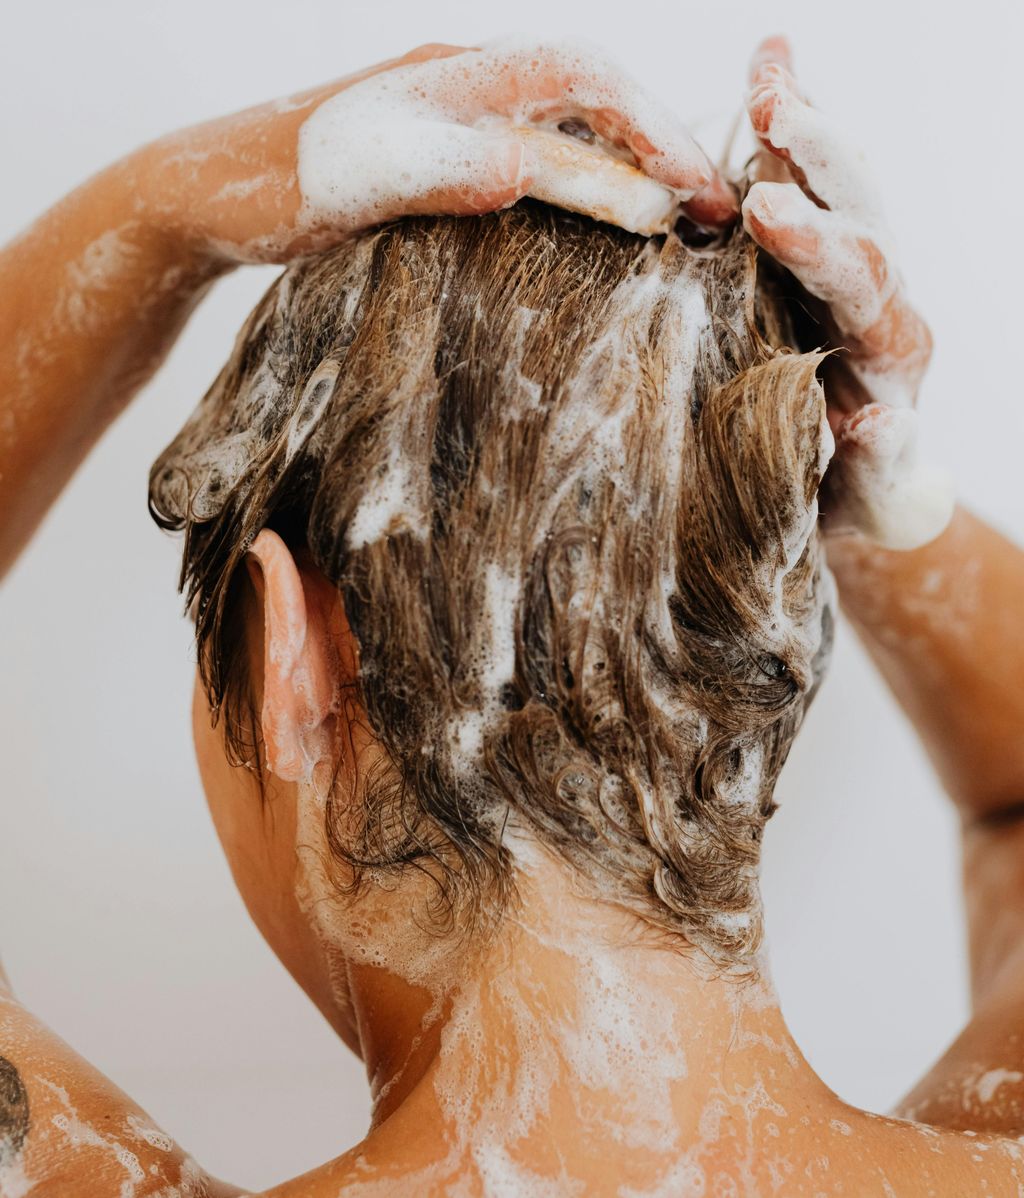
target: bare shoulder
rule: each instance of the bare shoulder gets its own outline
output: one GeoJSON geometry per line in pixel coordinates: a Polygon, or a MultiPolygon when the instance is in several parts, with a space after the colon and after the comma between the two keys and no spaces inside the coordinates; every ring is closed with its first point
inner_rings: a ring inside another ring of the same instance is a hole
{"type": "Polygon", "coordinates": [[[449,1133],[433,1111],[414,1102],[409,1106],[399,1106],[389,1117],[373,1128],[363,1141],[332,1161],[260,1194],[257,1198],[406,1198],[449,1198],[456,1194],[471,1198],[485,1198],[489,1191],[474,1185],[474,1170],[463,1145],[449,1133]]]}
{"type": "Polygon", "coordinates": [[[496,1194],[541,1195],[585,1193],[590,1198],[652,1198],[666,1194],[784,1195],[788,1198],[819,1198],[855,1194],[859,1198],[922,1198],[983,1195],[987,1198],[1018,1198],[1024,1190],[1024,1147],[1008,1137],[940,1129],[912,1121],[870,1114],[834,1102],[832,1110],[812,1116],[794,1112],[791,1120],[773,1115],[756,1131],[753,1125],[740,1138],[725,1137],[713,1145],[698,1139],[654,1189],[638,1182],[638,1173],[617,1163],[590,1160],[579,1174],[566,1160],[553,1158],[544,1145],[522,1140],[508,1144],[502,1157],[459,1153],[442,1137],[431,1146],[385,1145],[373,1136],[338,1160],[264,1193],[259,1198],[486,1198],[496,1194]]]}
{"type": "Polygon", "coordinates": [[[494,1177],[471,1161],[449,1168],[443,1163],[424,1169],[363,1163],[344,1158],[258,1196],[266,1198],[470,1198],[512,1193],[528,1198],[533,1194],[586,1193],[589,1198],[618,1198],[625,1193],[637,1198],[667,1194],[785,1195],[789,1198],[818,1198],[854,1194],[861,1198],[934,1198],[938,1196],[983,1195],[987,1198],[1018,1198],[1024,1190],[1024,1147],[1006,1138],[941,1131],[924,1125],[878,1117],[879,1126],[863,1134],[853,1133],[842,1153],[826,1152],[818,1141],[775,1143],[758,1159],[731,1153],[725,1160],[705,1155],[699,1163],[688,1157],[666,1181],[682,1188],[649,1190],[634,1186],[628,1174],[608,1167],[600,1184],[583,1187],[550,1161],[534,1170],[503,1169],[494,1177]],[[516,1188],[501,1184],[511,1180],[516,1188]]]}

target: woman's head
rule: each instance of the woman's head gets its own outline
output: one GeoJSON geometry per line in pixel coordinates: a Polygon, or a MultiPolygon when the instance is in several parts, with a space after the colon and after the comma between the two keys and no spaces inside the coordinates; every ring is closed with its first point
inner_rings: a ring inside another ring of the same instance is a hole
{"type": "Polygon", "coordinates": [[[729,960],[751,952],[760,934],[756,866],[775,781],[822,669],[830,636],[828,585],[815,530],[815,495],[830,446],[814,356],[788,353],[782,309],[741,230],[720,249],[692,250],[675,237],[648,240],[531,203],[489,217],[401,220],[287,269],[251,315],[214,387],[151,472],[151,506],[161,525],[186,530],[183,581],[195,606],[201,677],[235,759],[265,763],[281,777],[297,779],[327,755],[334,778],[325,816],[330,850],[347,885],[368,887],[418,869],[436,881],[433,917],[458,921],[505,904],[515,893],[515,845],[524,835],[550,848],[599,894],[729,960]],[[320,655],[325,669],[292,685],[310,701],[300,714],[275,708],[268,687],[286,652],[268,642],[255,669],[249,613],[274,597],[268,555],[258,547],[254,586],[250,550],[262,529],[276,553],[285,546],[344,608],[320,655]],[[375,748],[356,760],[354,729],[375,748]]]}

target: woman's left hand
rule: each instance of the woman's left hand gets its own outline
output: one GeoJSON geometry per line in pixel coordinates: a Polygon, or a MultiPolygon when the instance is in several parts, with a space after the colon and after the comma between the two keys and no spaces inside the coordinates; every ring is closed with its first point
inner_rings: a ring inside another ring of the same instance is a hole
{"type": "Polygon", "coordinates": [[[917,393],[933,352],[930,331],[907,297],[864,158],[830,121],[808,103],[792,75],[787,41],[776,36],[761,43],[752,62],[747,111],[761,149],[753,164],[756,178],[742,204],[743,223],[749,234],[820,302],[823,339],[838,352],[825,363],[826,408],[836,443],[822,505],[827,532],[858,530],[888,548],[909,548],[933,539],[947,524],[953,509],[952,491],[943,475],[917,462],[917,393]]]}

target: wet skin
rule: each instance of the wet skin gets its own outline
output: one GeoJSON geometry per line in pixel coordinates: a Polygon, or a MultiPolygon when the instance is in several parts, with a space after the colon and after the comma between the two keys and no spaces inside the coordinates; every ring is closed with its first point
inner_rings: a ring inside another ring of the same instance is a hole
{"type": "MultiPolygon", "coordinates": [[[[345,897],[324,869],[322,805],[330,750],[351,739],[363,764],[378,750],[356,709],[343,721],[325,708],[317,678],[356,669],[357,651],[337,596],[315,569],[264,533],[250,556],[247,632],[252,673],[264,720],[265,802],[251,774],[230,766],[200,691],[195,702],[195,742],[212,815],[248,910],[284,963],[366,1065],[376,1105],[373,1126],[363,1144],[268,1195],[488,1193],[511,1178],[520,1192],[687,1194],[703,1183],[706,1193],[1017,1194],[1024,1181],[1024,1053],[1020,1041],[1024,999],[1024,862],[1019,817],[1024,799],[1024,642],[1018,619],[1024,595],[1024,554],[962,511],[934,543],[903,554],[881,549],[856,535],[835,538],[829,551],[846,610],[932,753],[964,822],[975,1014],[957,1043],[906,1101],[911,1123],[851,1109],[832,1095],[803,1059],[757,969],[732,977],[658,939],[578,884],[528,838],[518,843],[522,905],[487,938],[469,944],[425,939],[414,915],[425,897],[414,877],[395,890],[345,897]],[[960,583],[969,573],[987,600],[973,602],[960,583]]],[[[282,260],[360,225],[360,211],[304,224],[295,150],[303,120],[351,79],[165,139],[116,164],[70,196],[0,254],[0,364],[8,381],[0,424],[0,555],[9,566],[92,443],[152,373],[212,281],[241,261],[282,260]],[[81,270],[104,248],[100,275],[81,270]]],[[[758,51],[748,109],[763,146],[765,180],[747,196],[742,217],[752,235],[826,304],[824,318],[857,367],[832,385],[838,489],[861,486],[858,454],[885,470],[886,438],[864,433],[887,423],[894,395],[909,406],[930,352],[929,334],[910,306],[873,231],[851,233],[850,216],[829,208],[813,163],[828,161],[845,197],[862,195],[829,127],[804,117],[812,140],[773,142],[774,113],[801,105],[783,44],[774,38],[758,51]],[[862,263],[857,294],[842,291],[851,255],[862,263]]],[[[239,1193],[209,1177],[122,1093],[45,1028],[0,983],[0,1193],[78,1196],[239,1193]]],[[[417,195],[406,210],[478,212],[515,201],[529,181],[514,146],[468,187],[417,195]]],[[[663,149],[624,109],[582,113],[599,133],[626,146],[657,176],[663,149]]],[[[713,177],[689,202],[695,219],[729,220],[729,188],[713,177]]],[[[557,69],[529,76],[547,116],[556,116],[568,80],[557,69]]],[[[430,46],[370,71],[465,53],[460,47],[430,46]]],[[[673,155],[699,174],[707,160],[680,131],[673,155]]],[[[513,71],[503,85],[522,93],[513,71]]]]}

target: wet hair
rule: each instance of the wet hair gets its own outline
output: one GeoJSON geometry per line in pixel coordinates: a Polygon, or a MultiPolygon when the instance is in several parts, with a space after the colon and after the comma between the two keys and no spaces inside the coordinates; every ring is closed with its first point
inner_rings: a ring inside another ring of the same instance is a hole
{"type": "Polygon", "coordinates": [[[261,528],[274,528],[338,587],[359,648],[358,696],[386,763],[361,779],[359,820],[343,819],[350,794],[327,803],[329,844],[360,885],[417,867],[432,873],[448,915],[504,904],[515,891],[510,829],[525,830],[562,856],[602,895],[724,960],[750,955],[762,934],[756,875],[763,827],[774,809],[773,787],[822,670],[831,634],[830,593],[814,518],[823,458],[823,403],[815,355],[792,352],[782,301],[741,228],[721,246],[699,250],[672,235],[649,240],[529,201],[485,218],[405,218],[286,268],[246,321],[229,360],[193,416],[151,470],[150,507],[158,524],[185,532],[182,586],[194,608],[201,675],[235,762],[253,761],[258,733],[239,606],[248,581],[243,558],[261,528]]]}

